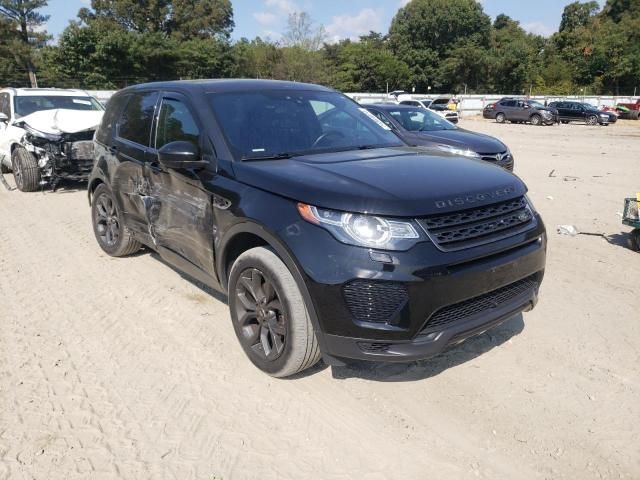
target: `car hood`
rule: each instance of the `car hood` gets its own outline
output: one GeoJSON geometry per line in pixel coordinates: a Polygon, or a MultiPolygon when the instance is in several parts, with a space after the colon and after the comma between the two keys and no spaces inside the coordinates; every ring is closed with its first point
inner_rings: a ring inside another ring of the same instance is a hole
{"type": "Polygon", "coordinates": [[[507,147],[499,140],[490,136],[473,132],[458,128],[453,130],[447,130],[428,132],[407,132],[405,135],[407,141],[413,145],[430,146],[436,144],[442,144],[463,149],[469,149],[475,152],[490,154],[500,153],[506,151],[507,147]]]}
{"type": "Polygon", "coordinates": [[[415,217],[464,209],[494,203],[523,195],[527,189],[519,178],[500,168],[481,161],[446,155],[430,155],[422,150],[404,147],[294,157],[286,160],[243,161],[234,163],[235,177],[243,183],[302,202],[329,209],[403,217],[415,217]]]}
{"type": "Polygon", "coordinates": [[[88,111],[64,109],[53,109],[36,112],[18,119],[17,124],[23,123],[34,129],[47,134],[54,135],[58,135],[67,133],[71,134],[91,130],[97,129],[104,113],[103,111],[88,111]]]}

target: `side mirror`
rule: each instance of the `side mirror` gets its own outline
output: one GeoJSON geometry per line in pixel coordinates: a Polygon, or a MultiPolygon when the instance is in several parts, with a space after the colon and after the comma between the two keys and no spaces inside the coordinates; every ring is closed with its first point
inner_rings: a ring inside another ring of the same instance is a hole
{"type": "Polygon", "coordinates": [[[5,113],[1,112],[0,113],[0,123],[8,123],[10,119],[9,118],[5,113]]]}
{"type": "Polygon", "coordinates": [[[165,145],[158,150],[158,160],[161,165],[169,169],[197,169],[206,167],[208,162],[200,158],[200,153],[199,148],[190,142],[184,141],[175,141],[165,145]]]}

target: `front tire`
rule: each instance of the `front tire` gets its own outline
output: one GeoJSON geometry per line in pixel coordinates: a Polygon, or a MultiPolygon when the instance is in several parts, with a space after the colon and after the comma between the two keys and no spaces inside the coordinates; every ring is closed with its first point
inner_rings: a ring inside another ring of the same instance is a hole
{"type": "Polygon", "coordinates": [[[506,117],[504,113],[498,113],[495,118],[496,122],[501,124],[506,122],[506,117]]]}
{"type": "Polygon", "coordinates": [[[231,317],[237,337],[246,354],[255,366],[269,375],[280,378],[290,376],[309,368],[318,362],[321,356],[319,347],[304,300],[293,276],[284,263],[274,252],[264,247],[258,247],[249,250],[240,255],[231,268],[228,292],[231,317]]]}
{"type": "Polygon", "coordinates": [[[535,126],[540,126],[542,123],[542,118],[540,115],[536,114],[533,114],[530,119],[530,123],[535,126]]]}
{"type": "Polygon", "coordinates": [[[120,257],[130,255],[136,252],[141,248],[141,244],[137,241],[133,239],[130,233],[124,225],[121,214],[118,209],[112,191],[104,184],[100,184],[96,189],[93,195],[91,208],[92,214],[92,221],[94,233],[100,247],[109,255],[115,257],[120,257]]]}
{"type": "Polygon", "coordinates": [[[590,115],[587,119],[586,123],[590,126],[594,126],[598,124],[598,117],[594,115],[590,115]]]}
{"type": "Polygon", "coordinates": [[[22,147],[16,147],[12,154],[12,168],[15,182],[18,189],[23,192],[33,192],[37,190],[40,184],[41,177],[38,163],[34,155],[22,147]]]}

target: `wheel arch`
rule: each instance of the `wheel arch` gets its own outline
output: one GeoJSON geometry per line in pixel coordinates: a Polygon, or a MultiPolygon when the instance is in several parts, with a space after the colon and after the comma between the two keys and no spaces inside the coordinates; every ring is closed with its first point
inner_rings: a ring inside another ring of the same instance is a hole
{"type": "Polygon", "coordinates": [[[287,246],[274,234],[259,224],[251,221],[246,221],[233,226],[227,231],[216,250],[218,251],[216,265],[221,287],[228,295],[228,280],[231,267],[233,263],[241,254],[250,249],[260,246],[271,248],[287,267],[291,273],[304,299],[325,363],[332,365],[344,365],[342,361],[326,355],[326,344],[312,298],[304,278],[305,275],[287,246]]]}

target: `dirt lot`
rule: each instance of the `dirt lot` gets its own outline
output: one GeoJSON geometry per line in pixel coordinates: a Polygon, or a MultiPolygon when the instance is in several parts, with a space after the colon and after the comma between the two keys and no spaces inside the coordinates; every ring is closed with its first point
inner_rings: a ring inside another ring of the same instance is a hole
{"type": "Polygon", "coordinates": [[[245,358],[235,338],[223,296],[199,289],[147,252],[128,259],[111,259],[99,250],[91,230],[85,191],[70,189],[52,193],[21,194],[0,189],[0,480],[9,479],[301,479],[640,479],[640,255],[624,248],[627,228],[619,224],[623,198],[640,190],[640,122],[605,127],[499,125],[483,120],[464,120],[462,126],[501,137],[516,154],[516,172],[529,184],[531,195],[549,230],[549,262],[538,308],[433,360],[406,365],[372,365],[360,363],[344,368],[318,367],[298,379],[274,380],[257,371],[245,358]],[[557,224],[574,224],[580,231],[606,234],[606,238],[591,236],[563,237],[554,233],[557,224]]]}

